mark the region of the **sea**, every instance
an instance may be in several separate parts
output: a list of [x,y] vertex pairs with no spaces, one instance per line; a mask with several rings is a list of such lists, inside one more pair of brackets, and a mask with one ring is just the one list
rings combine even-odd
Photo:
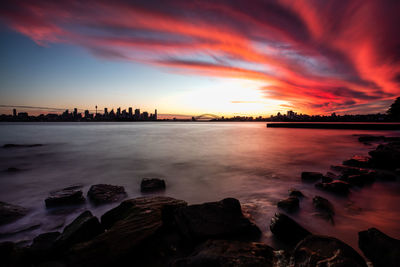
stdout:
[[[82,185],[85,196],[91,185],[103,183],[124,186],[127,193],[127,199],[143,196],[163,195],[185,200],[190,204],[217,201],[230,197],[239,198],[244,212],[252,217],[263,233],[261,240],[278,249],[281,245],[269,230],[270,219],[278,212],[277,201],[288,197],[288,190],[294,188],[302,191],[306,197],[301,199],[299,211],[289,215],[299,223],[313,233],[337,237],[358,250],[358,232],[374,227],[395,238],[400,239],[400,182],[376,182],[368,186],[352,188],[349,197],[339,197],[315,188],[313,184],[301,182],[300,176],[302,171],[329,172],[331,165],[337,165],[355,155],[366,155],[378,144],[365,144],[358,142],[358,135],[365,134],[400,136],[400,131],[378,131],[269,128],[263,122],[94,122],[64,122],[60,123],[0,123],[0,201],[22,206],[29,209],[29,214],[15,222],[0,227],[0,241],[10,240],[22,244],[29,244],[34,237],[41,233],[52,231],[60,231],[84,210],[89,210],[98,217],[120,203],[95,206],[88,201],[82,206],[63,209],[46,209],[44,201],[51,191],[78,184]],[[335,208],[334,224],[319,216],[312,205],[312,198],[318,195],[330,200]],[[141,194],[140,183],[143,178],[163,178],[166,182],[166,191],[150,194]],[[3,148],[3,144],[44,144],[37,147]],[[17,172],[6,171],[11,167],[21,169]]]

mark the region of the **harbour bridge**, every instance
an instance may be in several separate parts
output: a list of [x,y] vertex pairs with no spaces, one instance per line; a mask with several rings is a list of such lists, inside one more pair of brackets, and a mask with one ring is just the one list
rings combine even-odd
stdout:
[[200,114],[202,115],[194,116],[195,121],[196,120],[198,120],[205,121],[215,119],[219,119],[220,117],[214,114]]

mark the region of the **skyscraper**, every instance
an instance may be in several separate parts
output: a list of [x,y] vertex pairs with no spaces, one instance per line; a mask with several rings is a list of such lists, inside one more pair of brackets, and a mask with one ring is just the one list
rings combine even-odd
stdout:
[[154,120],[157,120],[157,109],[155,109],[154,118]]
[[13,110],[13,116],[16,117],[17,116],[17,112],[15,108]]
[[129,118],[132,118],[133,112],[133,111],[132,107],[129,107],[129,112],[128,110]]

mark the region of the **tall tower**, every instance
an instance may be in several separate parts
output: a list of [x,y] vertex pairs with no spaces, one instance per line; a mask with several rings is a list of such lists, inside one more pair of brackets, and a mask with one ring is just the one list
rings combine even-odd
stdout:
[[157,109],[155,109],[154,120],[157,120]]
[[95,107],[96,111],[96,116],[97,114],[97,107],[98,109],[97,104]]
[[13,116],[16,117],[17,116],[17,112],[15,108],[13,110]]

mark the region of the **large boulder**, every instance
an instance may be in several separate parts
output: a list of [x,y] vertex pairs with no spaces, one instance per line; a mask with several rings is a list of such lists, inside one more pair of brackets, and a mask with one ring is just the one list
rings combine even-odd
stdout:
[[165,182],[164,180],[156,178],[143,178],[141,182],[141,192],[149,192],[165,190],[166,187]]
[[302,171],[301,176],[302,181],[309,182],[314,182],[319,180],[323,178],[323,174],[318,172],[303,172]]
[[195,252],[188,257],[176,260],[172,265],[174,267],[198,267],[207,266],[230,267],[234,266],[238,267],[257,266],[273,267],[276,260],[274,254],[274,250],[270,247],[262,243],[219,240],[208,240],[197,248]]
[[24,216],[28,213],[28,209],[27,209],[23,207],[3,202],[0,201],[0,225],[10,223]]
[[47,198],[45,200],[46,207],[50,208],[55,207],[70,205],[76,205],[81,204],[85,202],[85,198],[83,196],[82,190],[80,190],[81,186],[71,186],[66,188],[50,192],[50,196]]
[[400,262],[400,240],[392,238],[383,233],[375,228],[371,228],[367,230],[359,232],[359,246],[362,251],[367,258],[370,259],[374,267],[392,267],[399,266]]
[[58,232],[47,232],[49,233],[44,233],[34,238],[32,244],[29,248],[29,252],[30,256],[32,262],[40,262],[58,256],[55,252],[55,247],[56,241],[60,235],[60,233]]
[[329,183],[319,183],[315,184],[315,187],[330,192],[340,195],[347,195],[349,192],[350,184],[344,181],[336,180]]
[[375,167],[394,170],[395,169],[400,167],[400,142],[391,142],[391,143],[379,145],[375,150],[368,152],[371,157],[371,162]]
[[296,197],[289,197],[289,198],[282,200],[280,200],[277,204],[278,207],[288,212],[293,212],[298,210],[299,208],[299,199]]
[[317,266],[321,267],[325,266],[336,267],[367,267],[367,265],[363,258],[352,248],[343,242],[335,238],[331,237],[315,235],[308,236],[298,243],[293,253],[291,260],[292,266],[297,267],[313,267]]
[[348,160],[343,161],[343,165],[356,167],[365,168],[370,167],[371,164],[370,163],[371,158],[367,156],[356,155],[354,156]]
[[172,219],[175,209],[188,204],[184,201],[162,196],[158,197],[143,197],[124,201],[117,207],[108,212],[102,216],[103,223],[108,226],[108,230],[87,242],[76,245],[70,252],[68,256],[70,266],[119,266],[125,264],[127,259],[132,265],[143,266],[165,266],[171,257],[183,257],[180,253],[180,239],[175,233],[173,227],[168,227]]
[[316,210],[318,210],[319,214],[324,218],[332,222],[333,224],[333,218],[334,214],[335,214],[333,205],[326,199],[322,197],[318,196],[315,196],[313,199],[313,204]]
[[294,197],[300,198],[304,197],[304,194],[300,191],[296,189],[292,188],[288,190],[289,194],[289,196]]
[[116,202],[121,200],[127,196],[125,195],[127,195],[123,186],[119,186],[106,184],[97,184],[91,186],[87,194],[87,195],[92,202],[96,204],[102,204]]
[[104,230],[99,221],[90,211],[85,211],[80,214],[77,218],[64,228],[63,232],[57,239],[55,243],[57,247],[63,248],[67,248],[73,245],[78,243],[87,241],[102,233]]
[[279,239],[291,245],[295,245],[296,244],[307,236],[311,234],[311,233],[300,225],[295,221],[286,215],[281,213],[276,213],[274,217],[271,219],[270,228],[271,231],[277,239]]
[[212,202],[196,205],[191,205],[186,207],[178,208],[175,213],[175,220],[181,232],[188,240],[197,241],[201,241],[212,238],[215,239],[223,238],[238,239],[254,239],[259,237],[261,233],[258,227],[242,214],[240,202],[236,199],[232,198],[227,198],[217,202]]

